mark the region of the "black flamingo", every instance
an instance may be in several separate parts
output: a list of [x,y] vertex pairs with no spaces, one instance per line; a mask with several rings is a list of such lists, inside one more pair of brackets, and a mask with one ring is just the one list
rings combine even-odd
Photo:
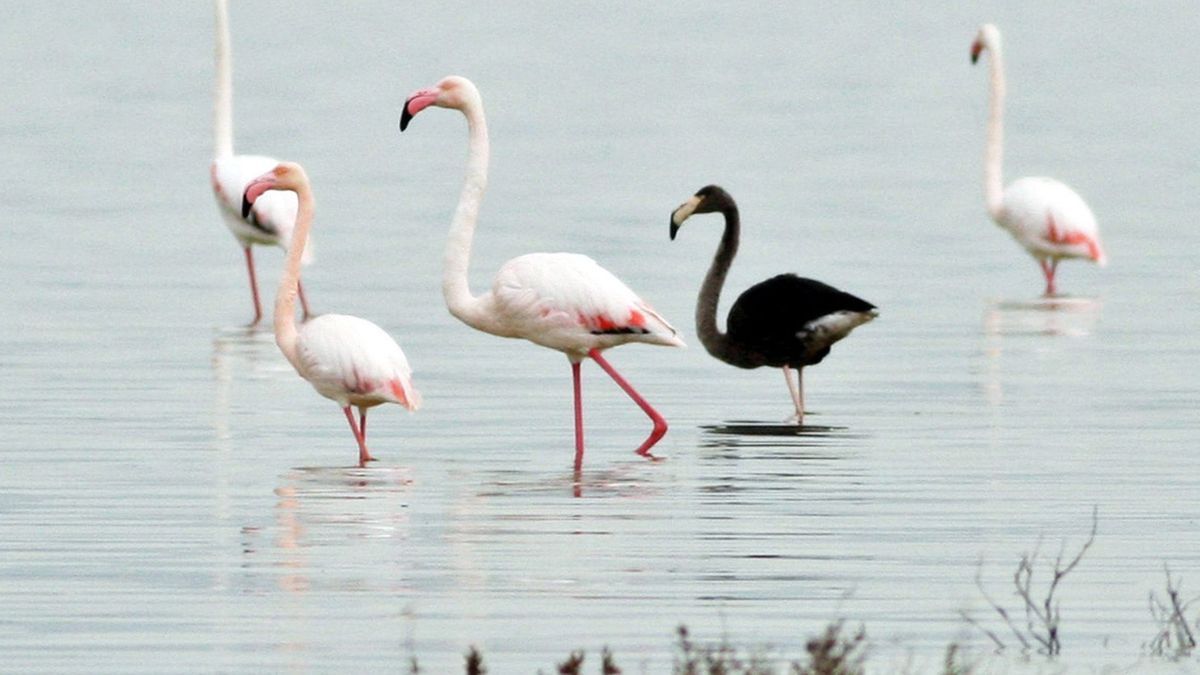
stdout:
[[[790,274],[781,274],[752,286],[740,295],[729,311],[725,334],[718,329],[716,315],[719,298],[728,271],[737,251],[740,237],[740,218],[736,202],[723,188],[709,184],[671,213],[670,237],[673,241],[682,224],[693,214],[719,212],[725,216],[725,230],[712,263],[701,286],[695,314],[698,337],[708,352],[718,359],[740,368],[781,367],[797,412],[790,420],[802,426],[804,414],[802,368],[822,362],[834,343],[845,337],[856,327],[875,318],[878,313],[874,305],[819,281]],[[793,369],[797,372],[795,380],[790,376]]]

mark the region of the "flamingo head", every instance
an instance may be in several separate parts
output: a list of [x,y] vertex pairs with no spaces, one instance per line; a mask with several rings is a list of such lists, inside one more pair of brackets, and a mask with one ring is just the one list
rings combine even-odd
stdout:
[[988,23],[981,26],[975,40],[972,44],[971,51],[971,58],[972,64],[976,64],[981,54],[986,48],[996,52],[1000,45],[1000,34],[998,28],[993,24]]
[[308,185],[308,178],[303,168],[298,164],[290,162],[284,162],[279,164],[270,171],[250,181],[244,189],[242,207],[242,218],[248,217],[253,205],[264,192],[271,190],[286,190],[297,191]]
[[682,224],[693,214],[721,211],[736,210],[736,204],[731,196],[722,187],[715,185],[709,185],[702,188],[672,212],[670,220],[670,239],[674,240]]
[[432,87],[418,90],[414,92],[406,99],[400,120],[400,132],[404,131],[413,117],[421,111],[430,106],[459,109],[460,110],[478,101],[479,97],[478,91],[474,84],[466,78],[459,76],[449,76],[444,78]]

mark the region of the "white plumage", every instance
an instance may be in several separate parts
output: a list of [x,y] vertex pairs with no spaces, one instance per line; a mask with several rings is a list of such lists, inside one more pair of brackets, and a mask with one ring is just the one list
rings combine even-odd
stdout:
[[837,311],[827,314],[805,324],[803,332],[797,337],[813,337],[814,341],[824,346],[830,345],[843,339],[855,328],[872,320],[878,316],[878,310],[872,309],[868,311],[853,311],[847,310]]
[[1052,296],[1056,294],[1055,275],[1059,260],[1074,258],[1091,260],[1103,267],[1107,261],[1094,215],[1082,198],[1073,190],[1057,180],[1043,177],[1021,178],[1004,189],[1002,176],[1003,156],[1003,116],[1006,91],[1000,32],[994,25],[985,24],[980,29],[971,49],[972,62],[976,62],[984,50],[991,52],[990,69],[990,102],[984,170],[985,200],[990,217],[1010,233],[1039,263],[1046,281],[1045,296]]
[[[242,205],[241,200],[246,188],[253,179],[274,168],[280,161],[270,157],[254,155],[232,155],[214,159],[212,166],[213,190],[226,226],[243,247],[255,244],[281,247],[286,250],[291,240],[297,213],[297,200],[294,193],[285,191],[272,191],[264,194],[254,203],[249,217],[243,218],[240,213]],[[312,261],[311,245],[306,246],[302,262],[306,264]]]
[[412,383],[412,370],[402,349],[392,337],[376,324],[358,317],[336,314],[323,314],[305,323],[298,329],[296,345],[297,357],[296,369],[301,376],[310,382],[317,392],[343,406],[370,407],[385,403],[397,403],[411,411],[419,409],[421,398]]
[[399,127],[404,131],[414,115],[431,106],[458,109],[468,122],[468,156],[466,177],[448,237],[443,274],[443,294],[450,313],[478,330],[501,336],[520,338],[566,353],[572,367],[575,411],[575,469],[580,471],[584,449],[583,439],[580,364],[586,356],[600,365],[652,420],[654,430],[635,452],[651,459],[650,449],[667,432],[666,422],[600,354],[604,349],[631,342],[683,347],[674,329],[620,280],[586,256],[564,253],[535,253],[514,258],[501,267],[488,294],[472,296],[467,277],[471,244],[483,194],[486,190],[489,149],[486,121],[479,92],[473,83],[463,77],[449,76],[430,88],[416,91],[405,100]]
[[1080,258],[1093,260],[1102,266],[1106,264],[1106,256],[1100,245],[1098,228],[1093,213],[1081,197],[1068,186],[1052,178],[1040,177],[1026,177],[1013,182],[1004,191],[1001,210],[997,220],[1034,258]]
[[505,263],[496,274],[491,293],[482,297],[481,302],[489,303],[499,334],[527,339],[537,344],[561,351],[578,360],[583,358],[592,349],[605,349],[631,342],[641,342],[671,346],[682,346],[675,329],[619,279],[587,256],[569,253],[534,253],[520,256]]
[[[280,164],[275,158],[255,155],[235,155],[233,149],[232,96],[232,60],[228,22],[227,0],[215,0],[216,82],[214,93],[214,158],[210,166],[211,184],[223,221],[244,251],[255,314],[251,325],[258,324],[262,315],[252,251],[252,245],[278,246],[287,249],[290,244],[297,215],[297,198],[292,192],[273,192],[263,195],[247,216],[242,215],[242,197],[250,182]],[[309,317],[309,308],[302,286],[299,292],[305,318]],[[301,260],[305,265],[312,261],[311,246],[306,246]]]
[[[366,413],[369,408],[386,403],[400,404],[411,411],[419,407],[421,398],[412,382],[412,372],[405,354],[393,338],[372,322],[354,316],[327,314],[312,319],[297,327],[294,314],[302,255],[313,220],[314,202],[307,176],[302,167],[292,163],[283,163],[248,182],[242,201],[247,210],[269,195],[285,191],[297,197],[297,215],[294,236],[289,246],[276,298],[273,320],[276,344],[301,377],[309,381],[318,393],[338,403],[347,419],[358,445],[360,467],[373,460],[366,445]],[[360,410],[357,423],[351,410],[352,405]]]

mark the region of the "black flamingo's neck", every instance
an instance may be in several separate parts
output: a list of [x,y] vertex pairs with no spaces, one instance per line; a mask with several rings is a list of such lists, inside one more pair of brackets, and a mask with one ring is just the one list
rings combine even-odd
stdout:
[[737,252],[740,236],[740,217],[736,204],[729,203],[722,206],[721,211],[725,219],[724,232],[713,260],[701,286],[695,314],[698,338],[711,355],[721,360],[732,363],[738,361],[736,351],[731,344],[727,334],[720,331],[717,325],[717,311],[720,293],[724,285],[728,271]]

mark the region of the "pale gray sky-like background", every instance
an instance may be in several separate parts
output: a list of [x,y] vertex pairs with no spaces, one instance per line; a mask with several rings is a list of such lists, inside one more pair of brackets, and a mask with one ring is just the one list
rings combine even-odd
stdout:
[[[22,672],[388,670],[415,654],[429,672],[455,672],[467,645],[479,644],[495,673],[548,671],[572,649],[612,648],[626,672],[669,672],[673,629],[686,622],[698,637],[802,651],[803,639],[840,615],[866,626],[878,669],[910,659],[934,669],[951,640],[985,658],[990,646],[957,612],[994,620],[973,583],[979,560],[994,596],[1007,599],[1012,565],[1041,538],[1044,552],[1081,543],[1099,507],[1098,541],[1062,589],[1065,668],[1168,667],[1139,659],[1154,631],[1145,594],[1162,586],[1164,561],[1190,585],[1200,582],[1196,434],[1200,151],[1197,3],[1019,2],[781,5],[721,3],[299,3],[232,0],[235,149],[304,163],[317,196],[316,262],[304,274],[315,310],[363,315],[384,327],[405,347],[427,406],[413,416],[390,408],[371,413],[372,450],[382,461],[360,472],[342,414],[291,371],[266,332],[239,329],[251,313],[241,252],[219,219],[207,181],[212,149],[213,27],[210,3],[10,3],[0,30],[0,378],[0,667]],[[404,97],[452,72],[472,78],[483,94],[492,140],[492,166],[470,270],[476,293],[505,260],[531,250],[588,253],[638,291],[682,331],[687,350],[625,346],[608,357],[672,423],[659,465],[632,456],[647,422],[596,366],[584,364],[588,453],[579,497],[573,496],[570,376],[565,358],[533,345],[476,333],[447,315],[439,292],[442,246],[461,182],[467,135],[460,114],[433,109],[397,132]],[[791,406],[778,372],[737,370],[709,358],[693,335],[694,297],[720,234],[717,216],[696,217],[674,243],[666,238],[670,210],[706,183],[723,184],[740,203],[744,235],[721,311],[747,286],[786,270],[822,280],[876,303],[882,313],[805,374],[811,419],[825,434],[749,435],[745,427],[782,421]],[[1035,262],[985,215],[981,182],[988,71],[968,58],[978,26],[990,20],[1003,30],[1009,83],[1005,178],[1050,174],[1077,189],[1096,212],[1111,264],[1063,263],[1059,285],[1074,301],[1050,310],[1033,303],[1043,284]],[[269,308],[283,252],[258,248],[260,284]]]

